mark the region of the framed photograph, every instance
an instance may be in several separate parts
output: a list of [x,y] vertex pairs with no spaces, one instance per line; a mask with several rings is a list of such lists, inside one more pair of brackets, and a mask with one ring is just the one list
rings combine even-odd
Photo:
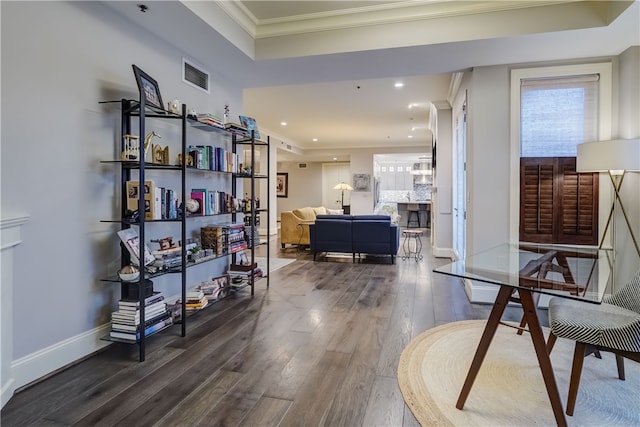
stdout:
[[287,198],[288,196],[288,173],[277,173],[276,182],[276,193],[277,197],[282,197]]
[[357,192],[366,192],[371,191],[371,174],[353,174],[353,190]]
[[157,109],[164,111],[164,105],[161,96],[158,84],[154,79],[134,64],[132,66],[140,94],[141,99],[143,91],[146,99],[146,104]]

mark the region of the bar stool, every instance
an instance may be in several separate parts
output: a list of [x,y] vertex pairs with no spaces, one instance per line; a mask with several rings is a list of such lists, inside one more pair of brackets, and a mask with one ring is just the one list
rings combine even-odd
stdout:
[[416,224],[419,229],[421,226],[420,218],[419,205],[418,204],[407,204],[407,228],[411,228],[416,226]]

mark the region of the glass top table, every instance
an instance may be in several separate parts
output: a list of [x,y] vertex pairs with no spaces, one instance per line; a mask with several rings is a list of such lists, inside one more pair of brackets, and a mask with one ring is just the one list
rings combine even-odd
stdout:
[[568,246],[517,243],[501,245],[434,269],[435,272],[475,281],[497,285],[498,293],[467,375],[456,405],[458,409],[462,410],[498,326],[502,323],[501,319],[508,302],[517,302],[521,304],[524,314],[517,333],[521,335],[527,326],[533,344],[557,425],[566,426],[567,424],[545,341],[544,334],[537,315],[534,294],[548,294],[557,297],[568,298],[587,303],[601,303],[610,280],[613,266],[613,250]]
[[518,243],[514,244],[504,244],[478,253],[463,259],[434,269],[435,272],[491,284],[509,286],[515,288],[525,288],[535,292],[596,303],[601,302],[610,280],[613,262],[613,254],[612,250],[584,247]]

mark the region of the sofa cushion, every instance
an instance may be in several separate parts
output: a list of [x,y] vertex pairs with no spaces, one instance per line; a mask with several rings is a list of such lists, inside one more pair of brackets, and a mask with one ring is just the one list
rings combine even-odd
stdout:
[[316,214],[314,210],[314,208],[308,207],[303,207],[305,208],[296,209],[292,210],[293,214],[304,221],[314,221],[316,218]]
[[326,210],[326,214],[333,215],[340,215],[344,214],[344,210],[342,209],[333,209],[327,208]]

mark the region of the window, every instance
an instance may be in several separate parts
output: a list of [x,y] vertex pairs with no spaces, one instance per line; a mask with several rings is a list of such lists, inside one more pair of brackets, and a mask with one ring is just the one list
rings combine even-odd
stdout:
[[511,117],[512,165],[512,208],[518,215],[511,214],[510,234],[514,240],[549,243],[580,244],[597,244],[599,222],[606,220],[598,210],[598,174],[576,174],[575,169],[576,144],[584,142],[610,138],[611,124],[611,63],[596,63],[565,66],[518,69],[512,71],[511,96],[513,108]]
[[598,139],[598,74],[573,77],[527,79],[521,81],[521,157],[576,157],[576,145],[583,142],[594,141]]

